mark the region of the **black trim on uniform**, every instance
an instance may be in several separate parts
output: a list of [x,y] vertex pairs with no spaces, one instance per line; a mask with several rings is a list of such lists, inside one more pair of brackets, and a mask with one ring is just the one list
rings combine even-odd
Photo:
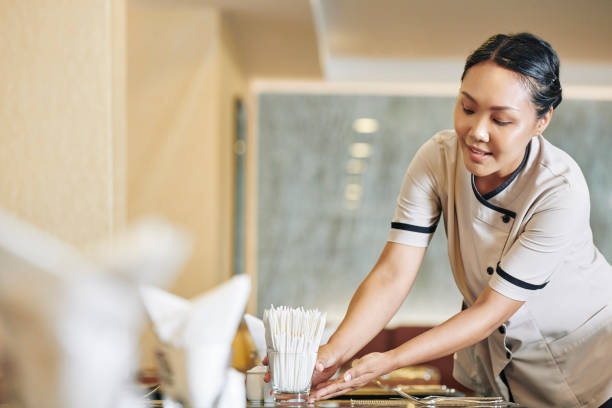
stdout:
[[600,408],[612,408],[612,398],[610,398],[610,399],[606,401],[603,405],[600,406]]
[[522,171],[526,164],[530,152],[531,140],[527,146],[523,159],[519,166],[505,182],[492,191],[482,195],[482,196],[486,201],[498,194],[506,188],[518,175]]
[[514,218],[516,217],[516,213],[510,210],[505,209],[492,204],[485,199],[484,198],[477,190],[475,184],[474,176],[472,173],[471,178],[472,188],[474,193],[477,198],[481,203],[489,208],[511,217]]
[[394,229],[399,229],[409,231],[424,233],[434,233],[437,227],[437,222],[433,225],[429,227],[416,226],[416,225],[402,223],[396,222],[392,222],[390,226]]
[[537,285],[526,282],[512,276],[503,270],[498,263],[496,270],[497,274],[504,279],[509,282],[515,285],[525,289],[532,290],[542,289],[546,286],[548,282],[544,282],[543,284]]
[[[531,147],[531,140],[526,148],[524,156],[519,166],[511,175],[508,179],[494,190],[483,195],[478,191],[475,185],[475,178],[474,174],[471,174],[471,182],[473,191],[478,200],[484,205],[509,217],[516,218],[516,212],[502,208],[490,203],[488,200],[498,194],[510,185],[518,175],[524,168],[528,159]],[[509,222],[507,221],[504,218],[504,222]]]
[[502,381],[506,386],[508,390],[509,396],[509,402],[510,402],[514,403],[515,401],[508,381],[505,373],[504,370],[502,370],[499,375],[499,376]]
[[392,222],[390,226],[394,229],[399,229],[409,231],[424,233],[434,233],[437,227],[437,222],[431,226],[429,227],[416,226],[416,225],[402,223],[396,222]]

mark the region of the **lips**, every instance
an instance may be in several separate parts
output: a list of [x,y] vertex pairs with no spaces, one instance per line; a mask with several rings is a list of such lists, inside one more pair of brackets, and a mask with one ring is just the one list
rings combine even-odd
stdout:
[[467,146],[470,151],[475,154],[480,155],[489,155],[492,153],[476,148],[471,146]]
[[466,146],[469,153],[469,157],[470,159],[473,163],[482,164],[488,160],[492,154],[493,153],[489,152],[467,145]]

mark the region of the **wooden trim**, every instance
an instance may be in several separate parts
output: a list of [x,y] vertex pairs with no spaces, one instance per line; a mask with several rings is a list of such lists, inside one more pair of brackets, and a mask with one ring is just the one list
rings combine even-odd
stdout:
[[246,178],[245,211],[245,270],[251,279],[251,295],[247,305],[247,312],[254,315],[257,315],[257,296],[258,292],[257,277],[257,251],[258,245],[257,241],[258,231],[257,214],[258,190],[257,185],[258,177],[258,104],[257,102],[258,94],[252,90],[252,83],[249,83],[246,99],[247,119]]

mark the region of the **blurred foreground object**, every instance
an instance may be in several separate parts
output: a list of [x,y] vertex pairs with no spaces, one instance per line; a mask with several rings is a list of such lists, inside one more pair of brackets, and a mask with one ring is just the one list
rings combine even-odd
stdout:
[[231,364],[233,368],[240,372],[244,373],[253,366],[253,364],[256,359],[255,345],[253,345],[253,341],[244,322],[240,322],[232,343],[232,359]]
[[140,223],[121,236],[85,254],[7,213],[0,209],[0,342],[9,371],[7,398],[11,405],[20,408],[110,408],[134,406],[138,401],[132,390],[137,364],[139,335],[145,319],[138,293],[139,284],[165,284],[185,261],[189,246],[185,237],[163,222],[152,220]]
[[244,318],[255,347],[258,361],[256,361],[256,365],[260,365],[266,355],[266,346],[265,329],[263,321],[255,316],[249,314],[245,314]]
[[170,399],[190,408],[208,408],[216,406],[220,408],[243,408],[246,400],[244,376],[230,367],[232,341],[241,320],[250,292],[250,278],[246,275],[238,275],[225,283],[204,294],[189,300],[184,299],[154,287],[142,287],[141,292],[145,306],[153,322],[154,329],[162,344],[157,354],[159,373],[163,393]]

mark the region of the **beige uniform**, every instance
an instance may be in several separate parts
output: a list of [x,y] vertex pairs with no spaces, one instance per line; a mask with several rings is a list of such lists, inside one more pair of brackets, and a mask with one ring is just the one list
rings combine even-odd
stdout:
[[473,176],[465,167],[455,131],[441,131],[421,147],[406,172],[388,241],[421,247],[428,246],[441,214],[448,240],[448,252],[454,278],[467,306],[473,304],[486,285],[504,296],[526,302],[516,313],[485,340],[455,354],[454,376],[462,384],[482,394],[508,396],[508,389],[499,376],[503,369],[515,401],[531,407],[598,407],[612,396],[612,268],[593,244],[589,222],[590,204],[587,185],[577,164],[565,153],[538,135],[532,138],[520,166],[502,186],[483,196],[475,187]]

